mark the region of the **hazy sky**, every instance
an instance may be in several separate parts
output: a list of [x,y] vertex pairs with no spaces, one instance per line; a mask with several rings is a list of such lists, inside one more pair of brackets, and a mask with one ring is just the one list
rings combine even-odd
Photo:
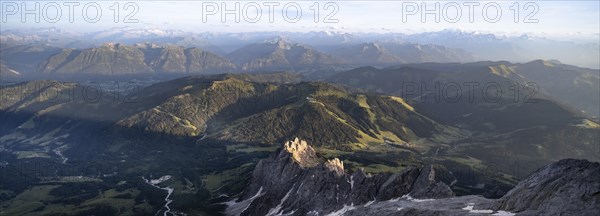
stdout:
[[[600,4],[598,0],[586,1],[533,1],[529,4],[525,1],[487,1],[483,2],[469,1],[338,1],[286,1],[282,2],[242,1],[130,1],[132,3],[112,1],[79,1],[75,3],[58,1],[51,3],[47,1],[7,1],[2,0],[0,13],[2,29],[41,27],[57,27],[68,30],[87,31],[98,31],[113,27],[154,27],[199,32],[215,31],[221,32],[268,31],[300,31],[331,30],[353,32],[412,32],[435,31],[449,28],[500,34],[516,35],[525,33],[551,37],[569,37],[598,38],[600,29]],[[25,9],[40,16],[38,22],[34,14],[24,14]],[[431,14],[425,14],[426,20],[422,20],[424,10],[431,10]],[[233,14],[223,14],[226,9],[231,10]],[[438,13],[439,21],[436,21],[434,13]],[[235,20],[235,13],[238,13],[239,21]],[[126,21],[127,15],[133,15]],[[36,2],[40,5],[36,9]],[[236,2],[239,6],[236,11]]]

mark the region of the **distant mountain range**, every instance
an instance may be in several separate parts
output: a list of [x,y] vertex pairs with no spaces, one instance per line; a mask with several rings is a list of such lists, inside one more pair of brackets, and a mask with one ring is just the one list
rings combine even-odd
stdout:
[[501,60],[521,62],[530,61],[537,59],[556,59],[566,63],[585,67],[600,68],[600,44],[597,40],[565,41],[561,41],[527,35],[513,36],[499,36],[492,34],[487,34],[472,32],[468,32],[453,30],[444,30],[437,32],[427,32],[408,35],[401,37],[403,41],[408,41],[416,43],[425,44],[429,43],[454,48],[463,49],[482,59],[491,60]]
[[505,36],[475,32],[468,32],[457,30],[445,30],[434,32],[426,32],[413,34],[393,33],[352,33],[329,31],[303,32],[256,32],[234,33],[195,33],[176,30],[167,30],[153,27],[143,28],[123,27],[125,28],[114,28],[97,32],[84,33],[70,32],[55,28],[5,30],[1,32],[0,43],[19,45],[46,45],[61,48],[70,48],[77,49],[93,47],[109,42],[120,43],[130,45],[147,42],[168,45],[191,47],[196,47],[220,55],[225,55],[230,52],[251,44],[262,43],[266,40],[271,40],[276,37],[281,37],[288,41],[312,47],[321,52],[330,53],[341,48],[367,43],[382,43],[387,42],[442,46],[448,49],[460,49],[470,53],[473,57],[483,60],[504,60],[518,62],[531,61],[537,59],[556,59],[566,63],[585,67],[600,68],[600,43],[593,40],[584,40],[572,42],[562,41],[527,35],[513,36]]
[[109,43],[97,48],[92,48],[81,50],[77,50],[67,49],[53,55],[39,65],[38,71],[43,74],[105,74],[109,75],[134,74],[159,72],[166,73],[206,73],[229,72],[233,71],[236,67],[228,60],[211,53],[195,48],[188,48],[173,46],[161,46],[150,44],[144,44],[133,46]]
[[287,41],[281,37],[274,40],[248,45],[232,52],[223,57],[197,47],[189,47],[170,45],[161,45],[153,43],[141,43],[130,45],[115,43],[106,43],[97,47],[81,49],[62,49],[40,45],[22,45],[12,46],[2,49],[2,56],[8,56],[5,61],[7,66],[19,69],[25,75],[80,75],[84,74],[105,75],[148,74],[163,73],[212,74],[226,72],[284,71],[303,72],[321,70],[339,70],[355,66],[369,65],[380,66],[404,63],[439,62],[461,62],[475,60],[470,54],[458,49],[449,49],[441,46],[391,43],[374,43],[358,45],[339,49],[330,54],[324,53],[308,46]]
[[341,63],[343,62],[331,56],[320,52],[308,47],[299,44],[286,42],[284,39],[278,38],[273,41],[264,43],[248,45],[228,54],[227,57],[233,62],[240,66],[244,70],[258,70],[262,69],[281,70],[303,70],[319,68],[325,68],[343,64]]
[[366,43],[355,45],[350,47],[346,47],[335,50],[332,54],[340,59],[342,59],[354,65],[371,65],[375,66],[380,65],[390,65],[402,63],[442,62],[471,62],[477,60],[471,54],[463,50],[457,49],[450,49],[446,47],[435,45],[425,45],[404,43],[387,42],[383,43]]

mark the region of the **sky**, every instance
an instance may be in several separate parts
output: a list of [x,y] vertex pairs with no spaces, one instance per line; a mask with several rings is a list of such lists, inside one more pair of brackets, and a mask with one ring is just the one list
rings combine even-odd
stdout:
[[456,29],[503,35],[518,35],[525,34],[559,38],[577,38],[598,39],[600,34],[600,1],[438,1],[312,1],[308,0],[296,1],[150,1],[112,1],[108,0],[96,1],[10,1],[2,0],[0,11],[2,30],[20,28],[54,27],[82,32],[103,30],[115,27],[152,27],[197,32],[302,31],[328,30],[346,32],[390,32],[413,33],[451,29]]

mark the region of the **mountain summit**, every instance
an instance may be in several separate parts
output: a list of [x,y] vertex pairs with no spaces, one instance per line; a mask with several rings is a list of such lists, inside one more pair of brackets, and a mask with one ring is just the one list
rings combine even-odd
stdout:
[[227,55],[229,59],[245,70],[258,70],[263,69],[274,70],[307,69],[325,68],[340,64],[340,61],[333,57],[306,46],[294,43],[290,43],[281,38],[277,38],[276,40],[264,43],[247,45]]

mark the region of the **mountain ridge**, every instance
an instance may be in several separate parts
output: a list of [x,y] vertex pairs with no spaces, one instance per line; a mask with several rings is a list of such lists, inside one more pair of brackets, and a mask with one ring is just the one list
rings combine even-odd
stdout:
[[245,46],[228,54],[227,57],[237,64],[244,70],[271,69],[307,69],[327,67],[331,67],[340,64],[341,62],[333,57],[315,50],[306,46],[295,43],[288,42],[281,38],[278,38],[273,41]]
[[464,62],[473,61],[476,59],[465,51],[458,49],[452,49],[437,45],[425,45],[406,43],[384,42],[373,42],[369,43],[364,43],[348,47],[341,48],[331,53],[339,58],[356,65],[391,65],[403,63],[441,62],[439,63],[450,62]]
[[452,216],[457,215],[547,215],[595,215],[599,213],[598,190],[598,170],[600,166],[597,162],[591,162],[584,160],[564,159],[545,166],[523,180],[500,199],[486,199],[476,196],[463,196],[448,198],[424,200],[402,199],[385,202],[379,202],[346,210],[344,215],[372,215],[437,215]]
[[170,73],[213,73],[221,71],[226,71],[235,70],[235,66],[227,60],[216,55],[196,48],[187,48],[172,46],[162,46],[158,47],[148,46],[131,46],[114,43],[107,43],[100,47],[78,50],[67,49],[53,55],[39,65],[38,71],[43,74],[82,74],[80,73],[114,75],[125,74]]

